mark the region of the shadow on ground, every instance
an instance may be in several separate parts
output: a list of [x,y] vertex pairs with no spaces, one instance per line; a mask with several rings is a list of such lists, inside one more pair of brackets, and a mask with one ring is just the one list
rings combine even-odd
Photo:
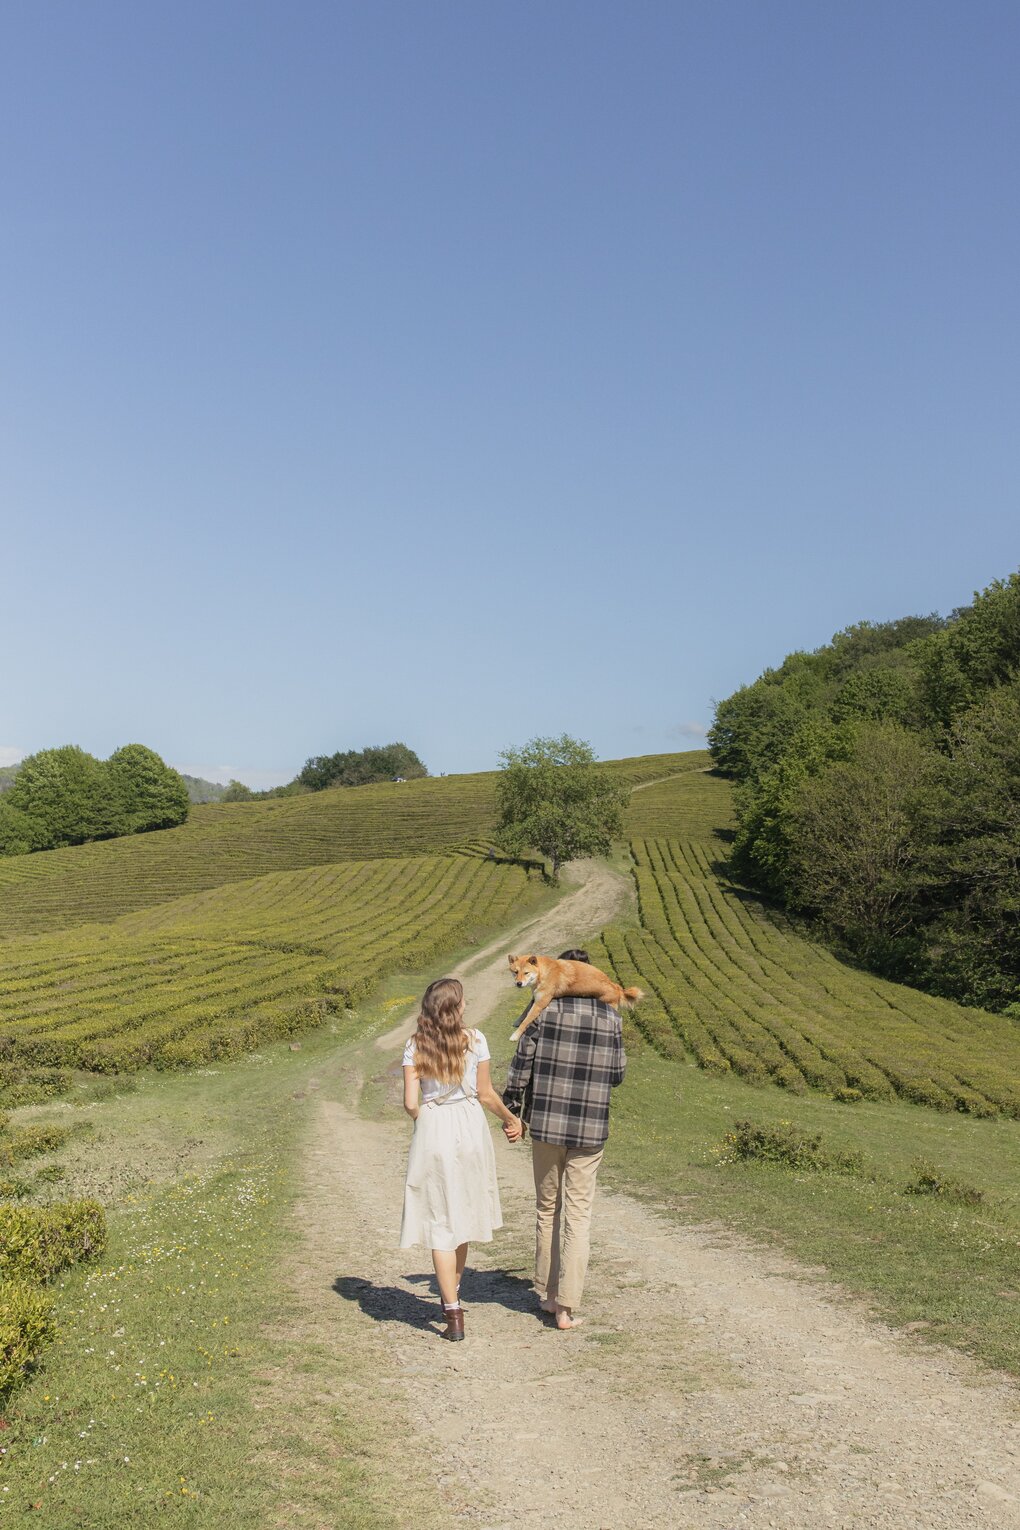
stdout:
[[[357,1303],[364,1314],[376,1322],[398,1322],[414,1328],[426,1329],[440,1322],[438,1291],[432,1273],[413,1273],[405,1277],[409,1283],[424,1288],[420,1294],[397,1286],[382,1285],[361,1277],[343,1275],[336,1278],[332,1290],[344,1300]],[[490,1304],[501,1306],[511,1311],[530,1314],[542,1322],[545,1317],[538,1308],[530,1281],[511,1271],[468,1269],[462,1282],[461,1295],[465,1308]]]

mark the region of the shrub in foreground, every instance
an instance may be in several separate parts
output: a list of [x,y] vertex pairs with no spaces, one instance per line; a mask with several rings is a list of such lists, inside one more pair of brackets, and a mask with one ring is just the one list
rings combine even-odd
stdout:
[[44,1283],[69,1266],[101,1253],[106,1241],[106,1224],[103,1209],[96,1200],[86,1199],[41,1206],[0,1205],[0,1279],[18,1279]]
[[796,1169],[854,1174],[864,1174],[864,1157],[860,1151],[835,1151],[824,1146],[821,1134],[807,1132],[786,1120],[773,1125],[761,1125],[746,1120],[736,1122],[732,1131],[724,1135],[720,1162],[755,1161],[773,1163]]
[[23,1281],[0,1279],[0,1398],[6,1397],[16,1384],[20,1382],[46,1342],[52,1337],[55,1331],[52,1302],[50,1298]]
[[930,1195],[959,1204],[976,1205],[984,1201],[984,1192],[948,1175],[927,1161],[919,1159],[914,1166],[915,1177],[906,1186],[906,1193],[912,1195]]

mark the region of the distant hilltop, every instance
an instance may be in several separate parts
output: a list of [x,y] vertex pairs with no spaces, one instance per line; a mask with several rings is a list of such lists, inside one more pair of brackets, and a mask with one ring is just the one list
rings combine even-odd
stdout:
[[227,790],[227,786],[180,772],[178,772],[187,787],[188,795],[191,802],[196,804],[201,803],[218,802],[222,800]]

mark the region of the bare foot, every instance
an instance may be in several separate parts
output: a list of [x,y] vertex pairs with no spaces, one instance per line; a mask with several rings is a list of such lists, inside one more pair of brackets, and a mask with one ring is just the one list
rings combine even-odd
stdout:
[[578,1327],[584,1322],[584,1318],[574,1318],[569,1308],[556,1303],[554,1309],[557,1330],[566,1330]]
[[551,1315],[556,1315],[558,1305],[554,1297],[548,1297],[540,1299],[539,1303],[541,1310]]

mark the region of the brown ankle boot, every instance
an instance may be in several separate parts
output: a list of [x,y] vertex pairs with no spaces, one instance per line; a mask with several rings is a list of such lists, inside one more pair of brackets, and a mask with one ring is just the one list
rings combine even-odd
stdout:
[[442,1338],[452,1341],[464,1340],[464,1316],[462,1307],[450,1309],[444,1306],[443,1311],[446,1326]]

